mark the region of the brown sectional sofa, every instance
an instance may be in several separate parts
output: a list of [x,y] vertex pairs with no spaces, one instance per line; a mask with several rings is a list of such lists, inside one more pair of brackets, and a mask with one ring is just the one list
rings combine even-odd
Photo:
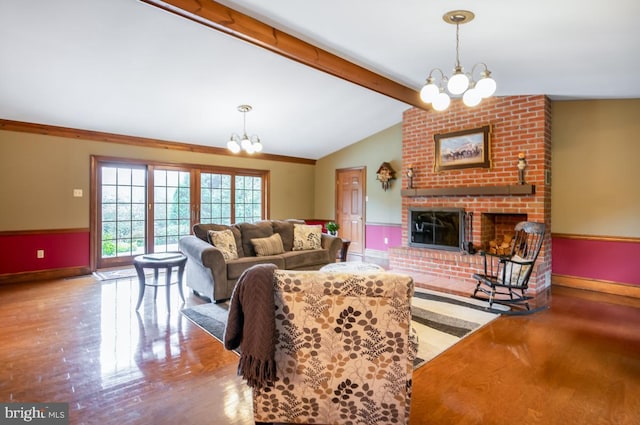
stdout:
[[[179,242],[179,250],[188,257],[186,268],[186,284],[197,294],[216,302],[229,299],[237,280],[246,269],[257,264],[275,264],[279,269],[296,270],[317,270],[327,264],[335,262],[336,257],[342,246],[342,242],[340,238],[325,234],[321,234],[321,249],[294,251],[294,224],[305,224],[299,220],[265,220],[254,223],[240,223],[229,226],[216,224],[196,224],[193,228],[193,235],[182,237]],[[218,231],[230,229],[233,234],[238,255],[237,259],[225,260],[222,251],[211,244],[209,238],[209,230]],[[265,238],[273,235],[277,233],[281,236],[284,252],[275,255],[257,256],[251,239]]]

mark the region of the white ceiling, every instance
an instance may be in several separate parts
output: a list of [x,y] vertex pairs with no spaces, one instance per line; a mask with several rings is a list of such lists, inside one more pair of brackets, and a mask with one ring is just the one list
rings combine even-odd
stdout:
[[[242,116],[235,107],[247,103],[255,108],[247,116],[247,133],[260,135],[267,153],[317,159],[398,123],[409,105],[305,66],[196,23],[135,0],[0,0],[0,118],[212,146],[224,147],[231,133],[242,131]],[[553,99],[591,99],[640,98],[640,24],[640,0],[617,0],[587,3],[580,0],[498,1],[359,0],[239,0],[219,2],[418,91],[430,69],[438,67],[450,72],[455,60],[455,27],[442,22],[442,14],[453,9],[469,9],[476,14],[475,20],[460,27],[460,60],[467,69],[480,60],[489,66],[498,84],[496,95],[547,94]]]

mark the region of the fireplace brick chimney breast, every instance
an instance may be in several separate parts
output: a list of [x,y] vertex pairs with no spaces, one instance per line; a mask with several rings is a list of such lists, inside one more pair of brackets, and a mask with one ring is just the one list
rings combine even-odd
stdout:
[[[408,221],[408,208],[462,208],[468,213],[473,213],[473,234],[466,237],[481,251],[489,237],[482,234],[483,224],[486,232],[488,218],[506,216],[511,218],[499,218],[492,231],[503,232],[504,225],[511,225],[516,217],[546,224],[545,240],[530,282],[530,292],[535,295],[550,286],[551,268],[551,188],[549,180],[551,165],[551,103],[545,95],[493,97],[474,108],[468,108],[459,100],[453,101],[449,109],[443,112],[413,108],[404,112],[402,130],[402,164],[413,164],[413,191],[403,191],[402,201],[403,245],[389,249],[390,268],[418,274],[428,274],[453,280],[472,282],[472,275],[482,267],[481,255],[436,250],[409,246]],[[489,152],[491,168],[469,168],[434,172],[435,135],[482,127],[488,123],[491,127]],[[510,186],[519,185],[518,159],[521,152],[526,158],[525,180],[536,189],[529,194],[471,195],[446,195],[420,196],[420,189],[475,188]]]

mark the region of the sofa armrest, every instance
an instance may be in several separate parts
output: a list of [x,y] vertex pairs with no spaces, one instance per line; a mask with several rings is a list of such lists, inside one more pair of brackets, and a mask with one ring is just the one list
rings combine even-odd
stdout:
[[329,254],[329,258],[335,260],[338,254],[342,247],[342,242],[341,238],[327,234],[323,233],[321,235],[321,244],[322,248],[328,250]]
[[179,242],[180,249],[187,257],[204,265],[210,268],[222,268],[226,270],[226,264],[222,252],[217,248],[193,235],[189,235],[181,238]]
[[179,239],[179,248],[188,258],[186,266],[187,281],[187,285],[200,294],[216,302],[230,297],[230,291],[227,276],[227,265],[221,251],[217,248],[193,235],[183,237]]

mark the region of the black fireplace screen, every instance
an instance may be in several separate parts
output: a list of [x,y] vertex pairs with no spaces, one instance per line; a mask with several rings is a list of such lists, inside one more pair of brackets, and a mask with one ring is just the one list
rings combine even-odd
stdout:
[[439,209],[413,208],[409,210],[409,246],[449,250],[464,250],[464,231],[465,227],[464,222],[464,209]]

